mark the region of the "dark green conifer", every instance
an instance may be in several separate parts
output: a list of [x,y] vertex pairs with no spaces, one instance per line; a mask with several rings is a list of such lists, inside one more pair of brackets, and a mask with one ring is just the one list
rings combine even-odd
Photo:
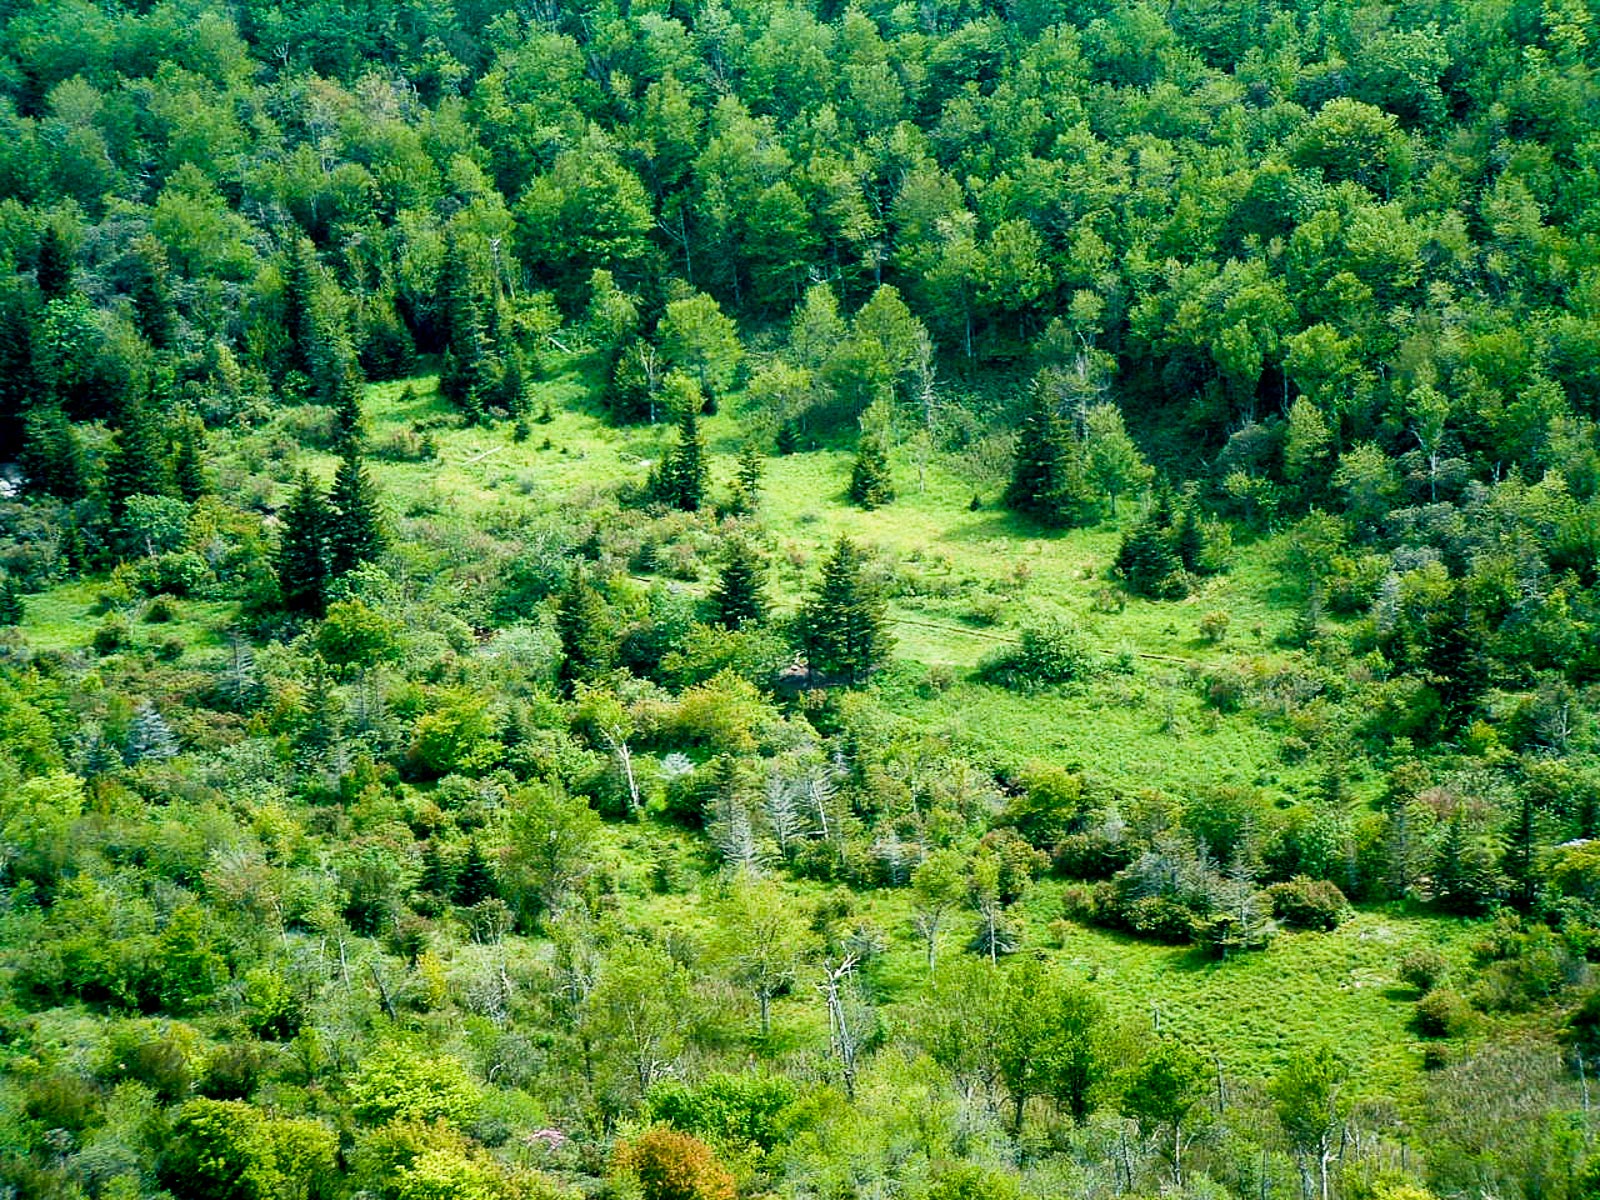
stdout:
[[841,537],[823,568],[822,578],[818,591],[801,612],[801,630],[803,646],[810,669],[855,685],[864,682],[886,663],[893,642],[887,628],[886,606],[881,594],[866,573],[867,556],[846,537]]
[[574,571],[558,602],[556,624],[563,652],[560,676],[564,683],[587,682],[600,678],[613,666],[616,652],[607,605],[598,590],[590,583],[584,570],[580,568]]
[[29,486],[64,500],[76,500],[84,495],[84,470],[76,434],[58,402],[47,400],[28,409],[24,417],[21,465]]
[[698,511],[704,501],[708,477],[705,441],[698,424],[699,413],[696,405],[689,403],[680,406],[677,442],[669,452],[660,475],[660,499],[681,511]]
[[307,238],[296,238],[290,249],[284,283],[284,309],[285,331],[289,337],[287,369],[298,372],[309,379],[315,376],[317,363],[321,357],[320,336],[316,312],[315,293],[319,273],[313,245]]
[[479,301],[466,249],[453,232],[447,235],[439,282],[439,318],[444,347],[439,384],[440,392],[474,421],[482,420],[492,377],[482,306]]
[[209,491],[210,487],[204,464],[206,439],[203,425],[198,420],[190,418],[179,423],[175,441],[172,473],[178,493],[186,502],[193,503]]
[[766,566],[756,549],[743,539],[735,539],[729,546],[726,559],[711,597],[713,622],[732,631],[750,624],[758,624],[766,620],[767,606],[765,595]]
[[342,575],[361,563],[374,560],[382,553],[385,543],[376,489],[359,456],[352,452],[343,458],[335,474],[328,501],[328,543],[330,567],[334,575]]
[[54,224],[47,224],[42,235],[36,262],[36,276],[38,287],[46,300],[60,299],[67,296],[74,290],[73,273],[73,257],[63,237]]
[[447,898],[452,894],[454,877],[437,839],[431,838],[424,844],[421,856],[421,870],[417,888],[425,894]]
[[163,435],[152,405],[142,397],[131,395],[125,397],[118,414],[114,445],[106,460],[105,475],[107,504],[114,522],[120,522],[129,497],[137,495],[166,495],[170,490],[166,469],[166,448]]
[[174,339],[176,319],[169,287],[170,269],[165,251],[159,240],[147,235],[136,242],[129,260],[130,272],[129,290],[139,331],[156,350],[169,349]]
[[301,471],[295,490],[283,512],[283,527],[275,564],[283,608],[291,612],[320,616],[326,604],[327,587],[330,579],[329,530],[329,512],[321,491],[308,473]]
[[1012,478],[1002,500],[1007,508],[1030,516],[1044,524],[1057,526],[1071,524],[1076,517],[1084,494],[1077,445],[1067,422],[1058,415],[1054,397],[1045,382],[1037,379],[1029,391],[1028,406],[1018,432]]
[[13,575],[7,573],[0,577],[0,627],[16,626],[22,623],[25,613],[23,594]]
[[452,899],[459,906],[470,907],[494,896],[498,890],[491,865],[474,839],[469,843],[466,855],[454,883]]
[[880,507],[892,501],[895,495],[889,461],[883,438],[876,430],[866,430],[860,435],[856,457],[853,465],[849,493],[851,500],[861,507],[870,510]]

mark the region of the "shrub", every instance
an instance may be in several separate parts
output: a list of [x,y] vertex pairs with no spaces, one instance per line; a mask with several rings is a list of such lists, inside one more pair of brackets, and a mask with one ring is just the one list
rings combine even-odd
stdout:
[[1431,948],[1419,948],[1403,956],[1397,967],[1397,977],[1405,984],[1424,994],[1430,992],[1442,982],[1449,966],[1441,953]]
[[1231,622],[1230,615],[1225,611],[1217,610],[1206,613],[1201,619],[1198,628],[1200,636],[1205,642],[1214,644],[1220,642],[1226,635]]
[[1289,881],[1272,885],[1266,889],[1272,903],[1274,917],[1293,928],[1327,931],[1337,928],[1349,913],[1348,899],[1334,883],[1298,875]]
[[709,1147],[698,1139],[663,1126],[656,1126],[632,1140],[620,1143],[614,1154],[614,1165],[619,1171],[636,1179],[645,1200],[733,1200],[735,1193],[733,1177],[720,1164]]
[[1472,1022],[1472,1013],[1468,1002],[1461,994],[1450,989],[1436,988],[1425,995],[1417,1002],[1414,1022],[1418,1032],[1427,1037],[1458,1037],[1469,1028]]
[[1076,622],[1058,619],[1047,619],[1023,627],[1017,646],[1006,649],[986,660],[980,669],[981,676],[988,681],[1013,690],[1032,691],[1042,687],[1072,682],[1086,678],[1094,673],[1094,657],[1084,630]]

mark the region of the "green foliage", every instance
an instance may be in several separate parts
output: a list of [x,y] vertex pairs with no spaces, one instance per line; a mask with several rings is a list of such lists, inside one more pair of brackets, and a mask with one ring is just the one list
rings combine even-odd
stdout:
[[801,640],[811,669],[856,685],[864,682],[885,663],[893,641],[886,628],[884,603],[875,584],[866,574],[866,556],[852,541],[841,537],[825,565],[817,592],[804,608],[801,618]]
[[1027,624],[1020,630],[1016,647],[1003,650],[985,660],[981,668],[982,677],[1001,686],[1023,691],[1081,681],[1091,676],[1096,670],[1096,659],[1083,628],[1073,621],[1053,619]]

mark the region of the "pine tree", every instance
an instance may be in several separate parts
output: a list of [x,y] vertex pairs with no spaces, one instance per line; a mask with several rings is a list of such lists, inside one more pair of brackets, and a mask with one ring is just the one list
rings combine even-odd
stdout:
[[727,558],[711,596],[714,623],[728,629],[737,630],[749,624],[759,624],[767,618],[767,603],[764,593],[766,567],[757,551],[744,539],[736,539],[729,545]]
[[864,509],[871,510],[891,502],[895,495],[887,452],[881,435],[873,430],[866,430],[860,435],[857,453],[853,466],[849,494],[852,501]]
[[335,689],[331,671],[320,655],[314,655],[312,661],[312,678],[303,706],[303,715],[297,739],[297,749],[311,760],[319,760],[339,741],[343,712],[342,702]]
[[361,563],[375,560],[383,552],[385,541],[376,489],[359,456],[352,451],[344,457],[335,474],[328,501],[328,544],[330,569],[334,575],[342,575]]
[[21,461],[24,474],[31,486],[63,500],[76,500],[84,495],[84,468],[76,436],[59,402],[47,401],[29,408],[25,416]]
[[1019,431],[1012,478],[1002,500],[1007,507],[1050,525],[1067,525],[1076,518],[1083,492],[1078,449],[1069,427],[1057,414],[1054,398],[1042,380],[1036,380],[1029,393],[1029,405]]
[[497,887],[491,865],[483,854],[477,842],[473,840],[469,842],[467,853],[455,880],[452,895],[453,902],[461,907],[470,907],[496,895]]
[[338,369],[333,399],[339,443],[342,447],[349,448],[359,445],[366,429],[363,408],[364,390],[366,381],[358,362],[354,356],[345,356]]
[[592,681],[604,675],[613,665],[616,649],[613,641],[610,616],[604,598],[589,582],[582,568],[574,571],[558,603],[556,625],[563,652],[560,679],[567,684]]
[[180,423],[176,435],[173,458],[172,473],[178,493],[186,502],[194,503],[209,491],[210,487],[204,465],[205,453],[205,429],[198,420],[190,419]]
[[328,540],[330,517],[323,495],[308,473],[302,472],[283,515],[283,529],[275,563],[283,607],[291,612],[320,616],[325,606],[330,567]]
[[38,286],[46,301],[69,296],[74,289],[73,276],[73,257],[58,229],[52,224],[47,224],[40,242],[36,264],[36,277]]
[[803,645],[810,668],[829,676],[840,676],[853,685],[862,683],[885,663],[893,643],[887,629],[885,601],[866,575],[866,556],[846,537],[841,537],[824,567],[819,591],[803,610],[801,624]]
[[14,576],[8,573],[0,578],[0,627],[16,626],[21,624],[25,615],[23,594]]
[[1132,592],[1158,599],[1176,599],[1188,594],[1189,583],[1175,545],[1174,516],[1171,493],[1164,488],[1158,494],[1150,511],[1140,523],[1123,537],[1114,567]]

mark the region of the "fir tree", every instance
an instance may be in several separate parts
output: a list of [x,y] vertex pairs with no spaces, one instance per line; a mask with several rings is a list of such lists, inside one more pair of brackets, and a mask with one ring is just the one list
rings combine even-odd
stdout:
[[290,250],[283,290],[285,330],[289,339],[287,368],[312,379],[321,353],[315,298],[318,271],[313,244],[304,237],[296,239]]
[[340,698],[335,690],[331,671],[319,654],[312,657],[312,673],[310,685],[302,707],[303,714],[297,739],[297,749],[312,760],[319,760],[338,742],[343,711]]
[[176,320],[168,282],[170,270],[165,250],[159,240],[147,235],[136,242],[129,260],[130,272],[129,290],[139,331],[156,350],[168,349],[174,340]]
[[866,573],[866,556],[846,537],[841,537],[824,566],[819,591],[802,611],[801,626],[803,645],[810,669],[842,678],[853,685],[863,682],[886,662],[893,641],[887,630],[885,601]]
[[588,682],[603,676],[613,665],[616,650],[612,636],[610,615],[603,597],[589,581],[582,568],[574,571],[559,600],[556,615],[556,626],[563,652],[560,676],[564,683]]
[[1047,525],[1067,525],[1075,519],[1083,497],[1080,456],[1069,426],[1057,413],[1054,398],[1043,381],[1039,379],[1029,391],[1029,405],[1019,430],[1012,478],[1002,500],[1009,509],[1026,514]]
[[797,452],[799,448],[799,428],[793,420],[782,422],[779,426],[775,440],[775,449],[777,454],[781,456],[788,456]]
[[475,840],[471,840],[460,870],[455,879],[452,894],[454,903],[462,907],[470,907],[496,895],[497,887],[492,867]]
[[376,489],[359,456],[352,451],[343,458],[335,474],[328,500],[328,530],[327,535],[330,569],[334,575],[342,575],[361,563],[372,561],[382,553],[385,543]]
[[761,483],[764,471],[763,457],[759,448],[753,441],[747,441],[741,446],[736,468],[731,509],[736,512],[751,513],[759,507]]
[[0,578],[0,628],[20,625],[24,619],[25,613],[23,594],[14,576],[8,573]]
[[172,473],[178,493],[186,502],[193,503],[211,490],[204,465],[205,453],[205,429],[198,420],[190,419],[180,423],[176,435],[172,467]]
[[323,495],[308,473],[302,472],[283,515],[283,529],[275,564],[283,607],[291,612],[320,616],[325,606],[327,588],[330,578],[330,563],[328,541],[330,517]]
[[344,356],[338,370],[333,400],[339,443],[342,447],[349,448],[359,445],[365,429],[363,406],[365,379],[358,362],[353,356]]
[[454,876],[436,838],[430,838],[424,845],[421,856],[421,870],[417,888],[425,894],[447,898],[453,891]]
[[439,387],[441,393],[474,421],[482,420],[487,391],[491,382],[489,356],[482,308],[479,304],[468,254],[454,232],[447,235],[438,288],[440,326],[444,344]]
[[860,435],[856,457],[853,465],[849,493],[850,499],[862,508],[872,510],[893,501],[895,495],[887,452],[881,435],[873,430],[867,430]]
[[30,486],[63,500],[76,500],[84,495],[84,469],[76,435],[59,403],[48,401],[29,408],[24,418],[24,431],[21,452],[21,466]]
[[106,493],[108,506],[114,521],[120,522],[129,497],[137,495],[164,495],[169,489],[166,475],[164,439],[150,403],[143,399],[129,396],[121,406],[113,449],[106,459]]
[[179,752],[177,740],[169,725],[154,706],[147,701],[138,708],[129,724],[124,753],[124,760],[130,767],[148,759],[165,759],[173,757]]
[[757,551],[744,539],[736,539],[729,546],[728,555],[711,596],[714,623],[728,629],[737,630],[749,624],[759,624],[767,618],[767,602],[764,594],[766,567]]
[[73,275],[73,257],[63,237],[54,224],[47,224],[40,242],[36,264],[36,278],[39,289],[47,301],[66,297],[74,290]]
[[1123,537],[1114,567],[1130,590],[1137,594],[1159,599],[1176,599],[1188,594],[1189,582],[1175,544],[1173,505],[1170,493],[1163,488],[1147,516]]
[[698,391],[695,387],[692,396],[679,406],[678,440],[665,459],[660,473],[659,499],[682,511],[698,511],[704,501],[708,475],[705,441],[698,424],[699,414]]

